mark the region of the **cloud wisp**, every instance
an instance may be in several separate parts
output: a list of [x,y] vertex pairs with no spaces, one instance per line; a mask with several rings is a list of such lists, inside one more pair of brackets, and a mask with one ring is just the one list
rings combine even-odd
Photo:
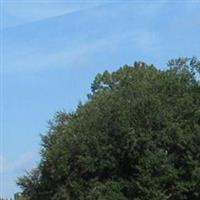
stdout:
[[2,15],[3,19],[1,21],[1,28],[6,28],[15,26],[32,22],[49,18],[66,14],[68,14],[81,11],[82,10],[89,9],[100,5],[102,3],[99,1],[89,2],[85,3],[82,1],[66,2],[68,1],[58,1],[60,2],[48,0],[44,1],[20,1],[6,0],[2,0]]
[[28,169],[30,168],[34,165],[36,161],[37,155],[35,152],[28,152],[23,154],[16,159],[11,161],[11,160],[6,159],[3,155],[0,155],[0,164],[1,162],[0,169],[0,174],[15,173],[19,172],[23,172]]
[[132,45],[136,49],[140,51],[147,52],[152,49],[160,51],[160,38],[158,34],[154,32],[147,30],[136,30],[134,31],[129,31],[122,33],[116,34],[112,34],[109,36],[97,39],[93,41],[88,41],[78,44],[70,48],[64,48],[59,51],[45,52],[42,53],[39,49],[32,49],[30,53],[30,51],[24,47],[20,52],[14,52],[5,56],[5,61],[7,68],[4,70],[9,73],[24,72],[33,72],[47,69],[52,68],[74,67],[85,66],[90,65],[90,60],[96,57],[98,60],[98,55],[101,55],[101,52],[107,52],[111,54],[119,53],[121,47],[120,46],[128,40],[130,41],[129,46]]

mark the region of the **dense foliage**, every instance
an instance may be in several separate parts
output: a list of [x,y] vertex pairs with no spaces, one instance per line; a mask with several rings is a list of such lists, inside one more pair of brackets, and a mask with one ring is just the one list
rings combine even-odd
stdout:
[[200,84],[199,80],[200,74],[200,62],[197,58],[187,59],[181,58],[169,61],[167,70],[158,70],[152,65],[148,65],[142,62],[137,62],[131,66],[125,65],[115,72],[111,73],[107,71],[97,75],[91,87],[92,91],[88,96],[88,101],[84,104],[79,104],[74,113],[59,112],[51,123],[47,134],[42,137],[41,161],[38,167],[23,177],[19,178],[18,183],[21,187],[24,195],[28,200],[151,200],[200,200]]

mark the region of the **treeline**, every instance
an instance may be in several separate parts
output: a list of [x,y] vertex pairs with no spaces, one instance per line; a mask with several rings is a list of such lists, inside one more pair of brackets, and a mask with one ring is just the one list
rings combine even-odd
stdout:
[[102,74],[98,74],[91,86],[91,92],[86,103],[78,105],[77,109],[72,113],[58,112],[53,120],[49,124],[49,128],[46,134],[42,136],[41,160],[37,168],[18,179],[18,184],[22,189],[23,196],[28,200],[151,200],[200,200],[200,75],[200,61],[196,58],[180,58],[169,60],[167,69],[158,69],[154,66],[141,62],[136,62],[132,65],[125,65],[115,72],[106,71]]

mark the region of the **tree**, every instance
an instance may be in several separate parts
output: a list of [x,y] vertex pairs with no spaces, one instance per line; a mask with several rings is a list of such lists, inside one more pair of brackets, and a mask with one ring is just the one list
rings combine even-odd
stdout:
[[30,200],[121,200],[195,200],[200,199],[200,91],[200,61],[196,58],[189,59],[181,58],[169,61],[167,70],[158,70],[152,65],[148,65],[142,62],[137,62],[131,66],[125,65],[115,72],[111,73],[107,71],[97,75],[91,87],[92,92],[88,96],[88,101],[84,104],[79,104],[75,112],[71,113],[59,112],[50,124],[48,132],[42,138],[41,160],[38,167],[18,180],[23,192],[22,194]]

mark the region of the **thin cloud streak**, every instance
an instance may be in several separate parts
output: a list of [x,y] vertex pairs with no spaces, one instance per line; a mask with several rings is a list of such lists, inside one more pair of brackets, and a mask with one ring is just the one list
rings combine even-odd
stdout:
[[25,73],[27,72],[31,72],[48,69],[49,68],[58,68],[79,66],[86,67],[92,57],[97,57],[99,51],[104,52],[108,51],[111,53],[116,53],[117,49],[119,52],[120,44],[121,44],[128,39],[134,48],[142,51],[147,52],[153,49],[159,53],[161,46],[161,39],[159,35],[153,32],[146,30],[136,30],[131,32],[126,32],[122,34],[116,34],[118,35],[113,34],[108,37],[97,39],[97,40],[80,44],[76,44],[73,48],[64,49],[58,52],[48,52],[50,53],[41,52],[37,49],[31,51],[25,48],[23,51],[18,52],[14,52],[6,56],[5,61],[7,68],[4,70],[8,73],[12,73],[21,72]]
[[41,2],[37,1],[33,2],[24,1],[18,2],[20,1],[3,1],[2,6],[3,4],[2,12],[3,20],[1,20],[1,28],[8,28],[37,21],[43,20],[45,19],[59,16],[73,13],[81,11],[87,9],[91,9],[100,5],[102,5],[102,3],[98,2],[93,2],[87,3],[79,2],[81,3],[76,2],[72,3],[73,2],[66,2],[62,1],[58,2],[54,1],[45,1]]
[[21,172],[22,172],[28,169],[29,168],[33,167],[33,166],[36,160],[37,156],[38,155],[34,152],[27,152],[29,153],[25,153],[20,156],[16,160],[12,160],[12,161],[7,159],[1,155],[0,156],[0,164],[1,162],[0,169],[0,174],[12,173]]

